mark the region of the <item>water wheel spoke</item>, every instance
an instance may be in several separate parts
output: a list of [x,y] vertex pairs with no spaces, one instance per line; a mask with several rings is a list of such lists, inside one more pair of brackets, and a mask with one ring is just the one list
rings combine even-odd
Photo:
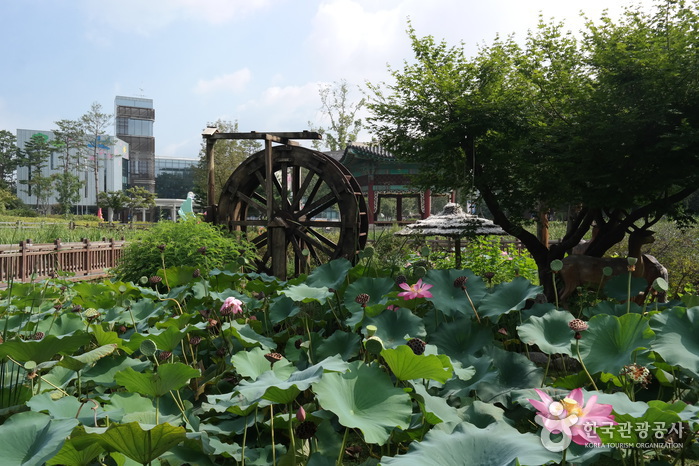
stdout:
[[318,253],[313,245],[308,244],[307,246],[309,251],[309,253],[315,262],[319,264],[322,264],[323,262]]
[[[315,177],[315,173],[308,170],[301,184],[294,194],[294,201],[296,206],[300,206],[300,203],[309,187],[314,178],[316,178],[316,185],[313,192],[317,192],[322,181],[319,177],[317,178]],[[306,202],[312,201],[312,196],[309,196]],[[301,175],[299,172],[299,179]]]
[[[330,257],[333,257],[334,249],[337,245],[331,241],[311,229],[306,230],[311,232],[315,235],[313,236],[308,235],[306,231],[296,228],[293,234],[303,239],[302,240],[306,243],[309,248],[313,247],[319,249]],[[328,245],[323,244],[324,242]],[[321,242],[322,240],[326,241]]]
[[250,198],[241,192],[236,193],[236,197],[245,203],[250,207],[252,207],[258,210],[262,213],[266,213],[266,201],[259,193],[253,192]]
[[307,198],[305,204],[307,206],[313,203],[314,200],[323,183],[323,181],[321,177],[317,177],[316,181]]
[[324,196],[318,200],[310,204],[308,204],[299,212],[299,216],[305,215],[309,218],[313,218],[314,216],[319,214],[333,205],[337,203],[337,199],[333,193],[329,193]]
[[255,247],[259,249],[263,247],[266,243],[267,241],[268,233],[269,232],[265,231],[251,241],[255,246]]
[[306,230],[314,236],[318,240],[334,250],[338,247],[338,243],[330,239],[319,231],[313,228],[307,228]]

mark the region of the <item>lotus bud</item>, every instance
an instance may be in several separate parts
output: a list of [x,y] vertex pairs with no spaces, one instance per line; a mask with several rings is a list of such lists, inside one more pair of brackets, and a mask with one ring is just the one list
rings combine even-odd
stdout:
[[296,416],[297,420],[301,422],[305,421],[306,417],[306,413],[304,408],[301,405],[297,411]]

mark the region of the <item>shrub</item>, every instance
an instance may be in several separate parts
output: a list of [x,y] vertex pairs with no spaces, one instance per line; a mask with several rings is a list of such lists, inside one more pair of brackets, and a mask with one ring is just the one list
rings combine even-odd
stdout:
[[246,240],[231,234],[214,225],[194,219],[172,222],[161,222],[144,232],[139,240],[129,242],[119,263],[114,272],[117,278],[124,281],[137,281],[143,276],[154,276],[165,262],[165,267],[186,266],[198,267],[203,274],[215,268],[222,268],[230,264],[251,264],[255,257],[255,247]]

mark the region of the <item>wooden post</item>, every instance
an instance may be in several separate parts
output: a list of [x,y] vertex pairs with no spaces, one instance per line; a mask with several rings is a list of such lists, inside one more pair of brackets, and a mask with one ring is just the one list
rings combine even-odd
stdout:
[[461,242],[459,237],[457,236],[454,241],[455,245],[455,267],[457,270],[461,268]]
[[19,266],[19,270],[18,277],[19,281],[25,281],[27,277],[27,248],[28,244],[24,241],[20,241],[19,245],[20,247],[20,253],[21,257]]
[[88,275],[89,274],[90,266],[90,256],[89,252],[90,246],[89,240],[87,238],[83,238],[84,248],[84,254],[83,269],[84,275]]
[[216,140],[209,137],[206,140],[206,147],[205,152],[207,163],[207,180],[208,184],[207,193],[207,203],[206,220],[213,223],[215,222],[216,206],[216,201],[215,196],[216,192],[215,179],[215,163],[213,149]]

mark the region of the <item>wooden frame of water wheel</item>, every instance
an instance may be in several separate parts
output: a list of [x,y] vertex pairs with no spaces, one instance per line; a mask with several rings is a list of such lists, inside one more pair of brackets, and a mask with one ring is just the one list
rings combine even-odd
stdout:
[[[207,158],[216,139],[237,139],[252,138],[265,140],[265,149],[247,158],[233,173],[224,186],[217,206],[209,209],[217,224],[225,225],[231,230],[243,231],[259,250],[258,270],[286,280],[290,265],[295,275],[308,272],[311,264],[320,265],[330,260],[343,257],[353,261],[358,253],[366,244],[368,227],[367,207],[358,182],[343,165],[322,153],[296,145],[292,139],[320,138],[316,133],[303,132],[299,133],[215,133],[207,136]],[[279,142],[284,145],[272,146],[271,142]],[[212,175],[208,186],[211,193]],[[209,160],[210,176],[212,164]]]

